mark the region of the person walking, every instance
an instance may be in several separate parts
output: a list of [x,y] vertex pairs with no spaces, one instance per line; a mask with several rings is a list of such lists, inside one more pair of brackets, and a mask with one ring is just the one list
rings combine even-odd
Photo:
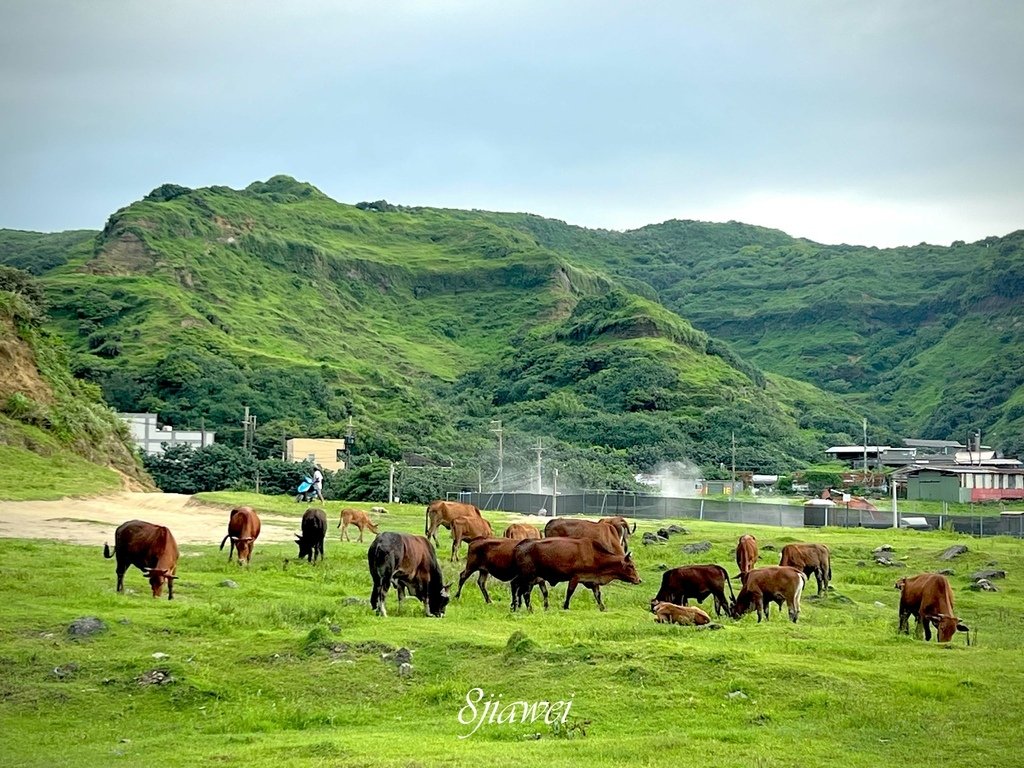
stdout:
[[314,492],[319,499],[321,503],[325,502],[323,494],[323,487],[324,477],[321,466],[318,463],[313,466],[315,467],[312,478],[313,482],[312,484]]

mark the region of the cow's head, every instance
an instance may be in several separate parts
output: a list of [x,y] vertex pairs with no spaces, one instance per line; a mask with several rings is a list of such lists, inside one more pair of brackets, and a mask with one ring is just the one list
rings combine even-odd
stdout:
[[444,584],[436,593],[432,588],[428,597],[428,603],[429,615],[440,618],[443,617],[447,606],[450,600],[450,594],[451,582]]
[[244,560],[248,560],[251,556],[253,548],[253,543],[256,537],[231,537],[236,547],[239,564]]
[[623,558],[622,563],[622,569],[619,575],[621,580],[634,584],[639,584],[643,582],[640,577],[630,552],[627,552]]
[[901,591],[904,589],[906,581],[906,577],[902,577],[895,582],[894,587],[896,590]]
[[[943,614],[936,614],[928,617],[928,621],[932,623],[935,627],[938,635],[938,642],[947,642],[951,641],[957,631],[969,633],[969,628],[956,617]],[[968,633],[968,645],[970,641]]]
[[177,578],[175,575],[170,574],[167,569],[159,568],[151,568],[143,571],[143,573],[148,579],[152,589],[153,598],[158,598],[162,596],[163,585]]
[[298,555],[298,559],[301,559],[305,557],[312,557],[312,546],[306,543],[302,535],[296,535],[295,542],[298,546],[299,550]]

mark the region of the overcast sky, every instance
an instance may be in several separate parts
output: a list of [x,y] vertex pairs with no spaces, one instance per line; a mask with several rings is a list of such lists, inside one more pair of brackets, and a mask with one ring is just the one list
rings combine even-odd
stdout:
[[970,241],[1024,227],[1024,3],[979,1],[607,2],[426,0],[422,2],[258,1],[3,0],[0,4],[0,227],[42,230],[101,227],[109,214],[163,183],[242,186],[281,172],[308,181],[342,202],[381,199],[401,204],[532,212],[586,226],[627,229],[674,218],[747,221],[823,242],[884,245]]

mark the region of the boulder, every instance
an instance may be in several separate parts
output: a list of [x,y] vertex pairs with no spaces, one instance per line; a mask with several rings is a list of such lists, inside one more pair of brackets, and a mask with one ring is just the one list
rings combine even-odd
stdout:
[[644,532],[642,539],[642,545],[650,545],[667,543],[668,539],[649,532]]
[[972,581],[1000,579],[1006,578],[1006,571],[1002,570],[988,569],[984,569],[974,573],[970,577]]
[[939,555],[939,559],[948,561],[969,551],[967,546],[963,545],[954,545],[945,550],[942,554]]
[[670,533],[677,534],[688,535],[689,531],[684,527],[676,524],[672,524],[667,527],[667,529]]
[[1000,591],[986,579],[980,579],[969,585],[969,589],[976,591],[986,591],[993,592]]
[[219,583],[219,586],[222,587],[232,589],[238,589],[238,584],[234,581],[230,579],[226,579]]
[[75,620],[68,626],[67,633],[74,637],[87,637],[107,630],[107,626],[101,619],[94,617],[83,617]]
[[711,550],[712,546],[711,542],[707,541],[703,541],[692,544],[689,544],[682,547],[682,551],[687,554],[695,554],[707,552]]
[[892,545],[885,544],[887,545],[882,545],[873,550],[873,554],[878,554],[884,552],[894,552]]
[[670,538],[671,532],[666,528],[660,528],[656,533],[657,536],[666,539],[666,540]]

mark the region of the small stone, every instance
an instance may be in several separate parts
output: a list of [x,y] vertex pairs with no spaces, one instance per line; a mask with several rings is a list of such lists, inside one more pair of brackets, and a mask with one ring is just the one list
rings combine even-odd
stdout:
[[340,625],[336,624],[331,624],[329,628],[330,631],[334,634],[338,634],[342,631]]
[[67,633],[75,637],[86,637],[101,632],[106,631],[107,626],[101,619],[94,617],[85,617],[74,620],[68,627]]
[[392,659],[393,663],[400,665],[412,662],[412,651],[405,647],[401,647],[393,654]]
[[882,545],[873,550],[873,553],[876,554],[883,552],[894,552],[892,545],[885,544],[887,545]]
[[776,549],[775,545],[771,544],[765,544],[760,547],[761,550],[768,551],[776,551]]
[[986,567],[994,567],[998,566],[999,562],[994,560],[986,563]]
[[220,582],[219,586],[231,589],[238,589],[238,584],[234,581],[230,579],[227,579]]
[[644,532],[641,543],[646,546],[656,544],[666,543],[667,539],[650,532]]
[[861,560],[856,563],[856,566],[860,567],[864,567],[867,565],[866,561]]
[[122,618],[118,620],[118,624],[124,625],[126,626],[131,624],[131,621],[127,618]]
[[158,660],[169,658],[168,654],[161,652],[156,652],[152,654],[152,658]]
[[937,573],[943,575],[955,575],[955,570],[951,568],[946,568],[938,571]]
[[342,600],[342,605],[348,606],[357,605],[368,605],[369,601],[366,599],[353,596],[349,596]]
[[136,682],[141,686],[160,685],[165,685],[174,682],[174,678],[165,670],[154,669],[136,678]]
[[874,606],[880,608],[884,608],[886,607],[884,603],[878,601],[874,601]]
[[984,569],[974,573],[970,577],[972,581],[999,579],[1006,579],[1006,573],[1004,570]]
[[398,674],[402,677],[406,677],[412,674],[413,668],[411,664],[406,662],[399,665],[398,670]]
[[119,743],[126,744],[130,744],[131,740],[127,738],[123,738],[119,740]]
[[659,563],[655,566],[658,571],[664,571],[668,570],[668,565],[664,563]]
[[737,690],[731,692],[727,694],[727,699],[740,700],[744,700],[749,699],[749,695],[748,697],[744,692]]
[[1000,591],[986,579],[980,579],[969,585],[969,589],[976,591],[984,591],[995,592]]
[[945,550],[942,554],[939,555],[939,559],[944,560],[950,560],[969,551],[967,546],[963,545],[954,545]]
[[707,541],[703,541],[697,543],[686,545],[682,547],[682,551],[687,554],[694,554],[703,553],[711,550],[712,546],[711,542]]
[[706,630],[709,631],[713,631],[717,630],[724,629],[723,625],[716,623],[709,623],[709,624],[697,626],[695,630],[702,631]]
[[58,679],[62,680],[72,677],[80,668],[78,664],[73,662],[70,662],[54,668],[51,673]]

